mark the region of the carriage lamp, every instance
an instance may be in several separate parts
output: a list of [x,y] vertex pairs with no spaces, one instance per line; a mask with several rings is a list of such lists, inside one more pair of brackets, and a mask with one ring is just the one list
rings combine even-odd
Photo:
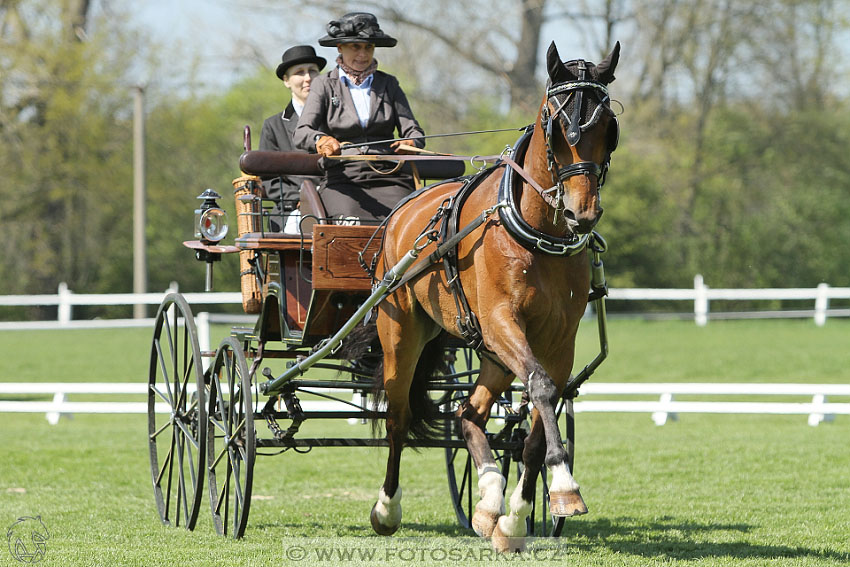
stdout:
[[227,216],[225,211],[219,207],[215,200],[222,197],[211,189],[206,189],[202,194],[197,197],[202,203],[199,208],[195,210],[195,237],[199,238],[203,244],[216,244],[220,241],[227,235],[228,229]]

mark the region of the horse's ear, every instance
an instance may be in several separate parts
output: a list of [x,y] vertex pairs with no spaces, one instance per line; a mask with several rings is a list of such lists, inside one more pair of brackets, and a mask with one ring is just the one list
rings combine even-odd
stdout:
[[620,51],[620,44],[618,40],[615,45],[611,53],[602,61],[596,65],[599,81],[604,84],[608,84],[614,81],[614,73],[619,59]]
[[552,84],[564,83],[570,79],[567,69],[561,60],[557,49],[553,40],[547,51],[547,68],[549,77]]

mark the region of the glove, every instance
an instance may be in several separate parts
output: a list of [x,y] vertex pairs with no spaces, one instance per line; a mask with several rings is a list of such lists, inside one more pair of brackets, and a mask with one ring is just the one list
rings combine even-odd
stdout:
[[416,152],[400,147],[404,145],[409,146],[416,147],[414,141],[410,139],[404,139],[402,140],[397,140],[391,143],[390,147],[396,154],[400,154],[409,155]]
[[325,157],[340,154],[340,144],[338,140],[331,136],[321,135],[316,142],[317,153]]

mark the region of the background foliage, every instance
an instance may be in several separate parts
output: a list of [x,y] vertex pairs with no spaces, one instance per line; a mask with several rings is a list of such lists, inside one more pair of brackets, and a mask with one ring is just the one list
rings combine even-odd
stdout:
[[[474,2],[384,3],[365,0],[344,5],[378,12],[384,27],[401,39],[397,48],[379,53],[382,68],[398,75],[427,133],[521,126],[534,119],[528,103],[539,98],[542,87],[539,57],[550,39],[538,36],[542,25],[555,23],[581,31],[588,49],[580,54],[561,51],[562,58],[600,59],[616,39],[624,46],[612,95],[623,104],[622,137],[604,193],[605,216],[599,227],[612,247],[606,262],[611,286],[684,287],[700,272],[712,287],[808,287],[824,281],[836,286],[849,286],[850,240],[848,74],[839,57],[848,33],[847,6],[831,0],[784,0],[738,3],[727,0],[610,0],[602,2],[547,0],[503,0],[497,10],[483,10]],[[129,292],[132,281],[132,77],[142,68],[168,75],[172,54],[162,52],[131,24],[121,3],[47,0],[0,1],[0,215],[6,229],[5,253],[0,256],[0,294],[53,293],[61,280],[78,292]],[[194,87],[191,75],[176,89],[164,78],[146,88],[149,290],[161,290],[176,280],[185,291],[201,289],[203,268],[180,243],[190,237],[194,198],[207,186],[219,191],[230,208],[230,181],[237,176],[243,125],[251,124],[257,140],[262,120],[283,107],[288,97],[269,62],[259,62],[240,82],[212,91]],[[515,133],[429,141],[431,149],[477,154],[497,153],[514,141]],[[340,5],[316,0],[306,7],[285,3],[298,13],[337,14]],[[218,278],[218,289],[237,289],[236,276]],[[227,258],[219,273],[236,273],[236,263]],[[521,64],[535,72],[518,86]]]

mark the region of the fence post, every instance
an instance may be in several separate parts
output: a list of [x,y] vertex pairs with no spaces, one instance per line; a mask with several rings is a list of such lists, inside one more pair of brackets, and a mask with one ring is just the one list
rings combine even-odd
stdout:
[[824,326],[827,316],[827,311],[829,304],[829,298],[828,294],[829,284],[825,283],[821,283],[817,286],[817,290],[815,302],[815,308],[814,321],[817,326]]
[[71,296],[72,292],[69,290],[66,282],[60,282],[58,286],[58,322],[63,325],[67,324],[71,321],[72,313]]
[[[59,411],[52,411],[46,413],[46,419],[50,425],[56,425],[59,423],[60,419],[63,414]],[[66,397],[64,392],[55,392],[53,399],[53,404],[58,408],[62,406],[66,402]],[[72,416],[69,413],[68,417]]]
[[698,326],[705,326],[708,321],[708,313],[709,305],[707,293],[707,286],[705,286],[703,277],[701,274],[697,274],[694,278],[695,299],[694,304],[694,311],[695,321]]

